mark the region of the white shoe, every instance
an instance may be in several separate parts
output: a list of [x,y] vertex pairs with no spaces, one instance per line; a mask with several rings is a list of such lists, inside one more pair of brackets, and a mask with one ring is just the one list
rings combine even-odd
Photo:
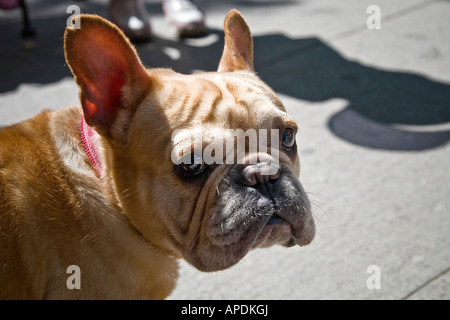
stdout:
[[203,13],[192,1],[188,0],[163,0],[163,10],[165,14],[168,19],[177,29],[179,35],[184,36],[189,36],[201,34],[206,31],[205,22],[205,17]]

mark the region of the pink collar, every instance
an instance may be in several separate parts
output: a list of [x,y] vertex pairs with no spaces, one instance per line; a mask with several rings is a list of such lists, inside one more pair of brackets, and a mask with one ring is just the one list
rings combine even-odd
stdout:
[[84,147],[87,154],[97,173],[98,177],[101,177],[103,168],[103,165],[98,151],[96,147],[98,144],[100,139],[100,135],[91,127],[85,121],[84,117],[82,117],[81,122],[80,129]]

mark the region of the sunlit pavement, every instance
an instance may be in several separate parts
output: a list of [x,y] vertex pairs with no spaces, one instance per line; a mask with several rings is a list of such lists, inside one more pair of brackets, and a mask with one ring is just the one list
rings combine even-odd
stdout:
[[[223,45],[222,22],[229,9],[236,8],[242,12],[254,34],[256,71],[280,96],[288,111],[294,116],[300,127],[298,140],[301,163],[301,180],[311,199],[317,227],[316,239],[308,247],[259,249],[252,252],[233,268],[210,274],[202,273],[182,262],[179,282],[170,299],[450,299],[450,144],[450,1],[387,0],[219,1],[198,2],[207,15],[208,35],[199,38],[179,40],[174,30],[164,18],[159,1],[147,1],[155,37],[153,42],[136,46],[143,61],[148,67],[170,67],[180,72],[213,71],[218,63]],[[62,37],[69,14],[65,9],[74,2],[55,0],[30,0],[30,16],[38,34],[34,49],[22,49],[20,11],[0,12],[0,127],[29,118],[45,108],[57,109],[78,103],[78,91],[64,59]],[[106,0],[75,2],[84,13],[96,13],[106,17]]]

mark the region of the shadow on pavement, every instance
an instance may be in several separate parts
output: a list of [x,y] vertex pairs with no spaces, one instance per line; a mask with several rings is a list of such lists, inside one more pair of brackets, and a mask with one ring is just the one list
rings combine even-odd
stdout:
[[[350,142],[372,148],[407,151],[408,150],[422,150],[437,147],[450,141],[450,130],[443,131],[433,130],[431,126],[450,122],[450,85],[430,80],[425,77],[410,73],[386,71],[366,66],[354,61],[347,60],[327,45],[316,38],[304,39],[293,39],[277,34],[255,38],[255,50],[263,51],[272,48],[294,48],[285,54],[282,60],[273,57],[258,63],[262,77],[278,92],[300,99],[315,102],[325,101],[334,98],[342,98],[348,101],[348,106],[331,117],[328,124],[333,133]],[[419,127],[427,126],[426,132]]]
[[[353,143],[371,148],[406,151],[411,150],[425,150],[446,144],[450,139],[450,130],[434,130],[431,126],[450,122],[450,85],[434,81],[419,75],[401,72],[386,71],[366,66],[354,61],[347,60],[317,38],[292,39],[280,34],[255,36],[255,65],[257,73],[276,91],[299,99],[315,102],[325,101],[334,98],[342,98],[348,101],[348,106],[331,117],[328,123],[330,130],[339,137]],[[1,48],[0,53],[0,94],[14,90],[22,83],[32,83],[49,84],[72,75],[64,61],[63,42],[63,33],[67,17],[35,20],[39,33],[37,47],[32,50],[21,49],[21,41],[17,34],[19,22],[4,25],[0,31]],[[215,71],[223,48],[223,35],[221,30],[210,30],[206,38],[186,39],[178,42],[156,37],[152,43],[136,45],[144,64],[150,67],[170,67],[179,72],[189,73],[195,70]],[[416,130],[421,126],[427,126],[427,130]],[[402,125],[413,126],[405,129]]]

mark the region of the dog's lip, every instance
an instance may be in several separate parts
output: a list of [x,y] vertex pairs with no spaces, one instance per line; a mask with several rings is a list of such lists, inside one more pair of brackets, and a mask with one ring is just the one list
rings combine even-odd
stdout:
[[261,243],[266,241],[270,237],[273,232],[282,232],[293,236],[293,227],[291,223],[276,213],[274,213],[263,220],[259,222],[256,233],[254,233],[254,240],[252,246],[253,247],[257,246]]
[[287,221],[277,214],[273,214],[268,220],[266,223],[266,225],[274,225],[282,223],[287,222]]
[[251,247],[257,247],[262,244],[268,242],[276,234],[280,235],[280,233],[285,234],[287,238],[293,238],[293,227],[290,222],[287,221],[276,214],[272,214],[267,221],[262,223],[262,227],[257,234]]

